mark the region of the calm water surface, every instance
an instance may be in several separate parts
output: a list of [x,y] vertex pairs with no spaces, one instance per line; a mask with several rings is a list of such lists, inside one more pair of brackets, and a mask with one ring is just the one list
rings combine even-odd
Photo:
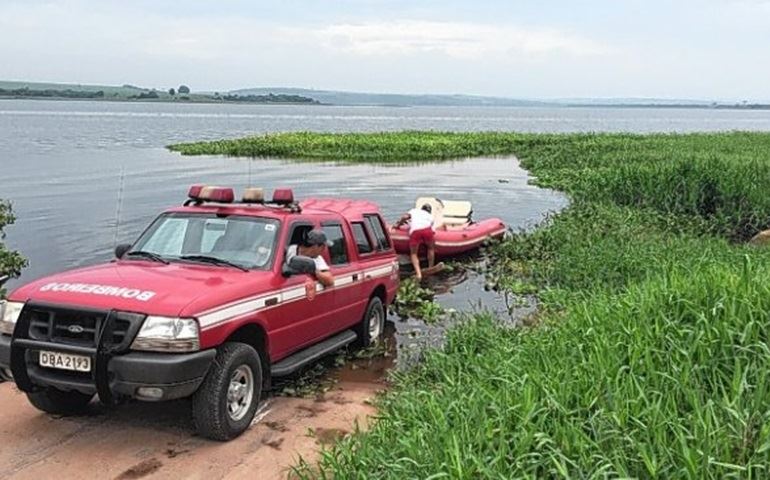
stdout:
[[110,259],[115,242],[131,241],[161,209],[183,202],[187,187],[193,183],[229,185],[239,189],[249,186],[293,186],[297,196],[340,196],[371,199],[379,202],[390,219],[411,205],[415,197],[425,194],[473,200],[477,217],[498,215],[515,228],[534,224],[549,210],[559,209],[565,202],[561,194],[527,185],[527,175],[512,158],[483,158],[416,166],[358,166],[326,164],[303,164],[271,159],[254,161],[217,157],[182,157],[163,148],[173,142],[232,137],[279,131],[369,131],[423,129],[464,131],[483,130],[508,130],[546,132],[579,131],[683,131],[770,130],[770,111],[754,111],[643,109],[589,109],[422,107],[416,108],[225,105],[202,105],[6,100],[0,102],[0,198],[12,199],[19,221],[8,230],[7,243],[27,255],[31,265],[11,286],[68,268]]

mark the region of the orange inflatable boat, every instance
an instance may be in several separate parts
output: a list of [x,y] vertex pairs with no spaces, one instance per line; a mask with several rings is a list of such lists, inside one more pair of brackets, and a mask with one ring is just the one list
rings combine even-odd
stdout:
[[[417,209],[426,203],[431,205],[434,221],[436,257],[445,257],[457,255],[479,248],[488,238],[500,238],[505,234],[506,226],[499,218],[491,218],[479,221],[472,221],[472,202],[464,201],[441,200],[431,197],[420,197],[415,203]],[[409,254],[408,224],[399,228],[391,230],[391,236],[396,252],[403,254]]]

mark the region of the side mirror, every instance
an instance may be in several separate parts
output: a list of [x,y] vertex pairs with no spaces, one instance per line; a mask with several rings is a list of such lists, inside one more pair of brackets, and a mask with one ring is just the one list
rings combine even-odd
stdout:
[[4,275],[0,276],[0,287],[2,287],[5,282],[9,280],[10,276],[8,275]]
[[282,271],[283,275],[287,277],[296,274],[313,274],[316,270],[316,265],[314,260],[308,256],[295,255],[283,266]]
[[130,244],[120,244],[116,246],[115,251],[115,257],[119,259],[122,258],[125,253],[129,251],[132,245]]

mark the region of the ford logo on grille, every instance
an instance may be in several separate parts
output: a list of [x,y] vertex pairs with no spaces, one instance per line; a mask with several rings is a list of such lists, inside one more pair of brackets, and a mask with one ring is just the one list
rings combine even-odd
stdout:
[[82,326],[78,325],[70,325],[67,329],[70,333],[77,334],[82,333],[84,332],[84,328]]

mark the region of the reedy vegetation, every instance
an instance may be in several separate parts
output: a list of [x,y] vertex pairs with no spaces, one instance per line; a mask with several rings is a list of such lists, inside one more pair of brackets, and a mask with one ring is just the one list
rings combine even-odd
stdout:
[[[10,202],[0,199],[0,277],[7,275],[15,277],[21,273],[21,269],[27,265],[27,261],[16,251],[8,250],[3,241],[5,237],[4,227],[13,224],[15,220],[12,210]],[[4,298],[5,290],[0,287],[0,299]]]
[[389,159],[400,161],[516,153],[541,184],[569,193],[573,204],[532,233],[523,233],[497,247],[497,273],[536,283],[544,308],[536,328],[507,330],[486,317],[477,317],[452,331],[445,350],[430,352],[422,367],[395,375],[395,387],[380,399],[378,420],[367,433],[357,433],[324,454],[319,468],[299,468],[299,474],[339,478],[463,478],[562,477],[587,478],[767,478],[770,473],[770,347],[770,251],[745,247],[742,242],[770,223],[770,135],[741,133],[678,135],[600,135],[453,134],[409,132],[367,135],[289,134],[218,145],[216,153],[282,156],[360,161]]
[[481,133],[410,132],[357,133],[344,134],[297,132],[272,134],[238,139],[177,144],[167,148],[188,155],[219,154],[223,155],[253,157],[279,157],[283,158],[340,161],[362,163],[372,162],[383,163],[405,163],[511,153],[519,140],[526,137],[515,134]]

